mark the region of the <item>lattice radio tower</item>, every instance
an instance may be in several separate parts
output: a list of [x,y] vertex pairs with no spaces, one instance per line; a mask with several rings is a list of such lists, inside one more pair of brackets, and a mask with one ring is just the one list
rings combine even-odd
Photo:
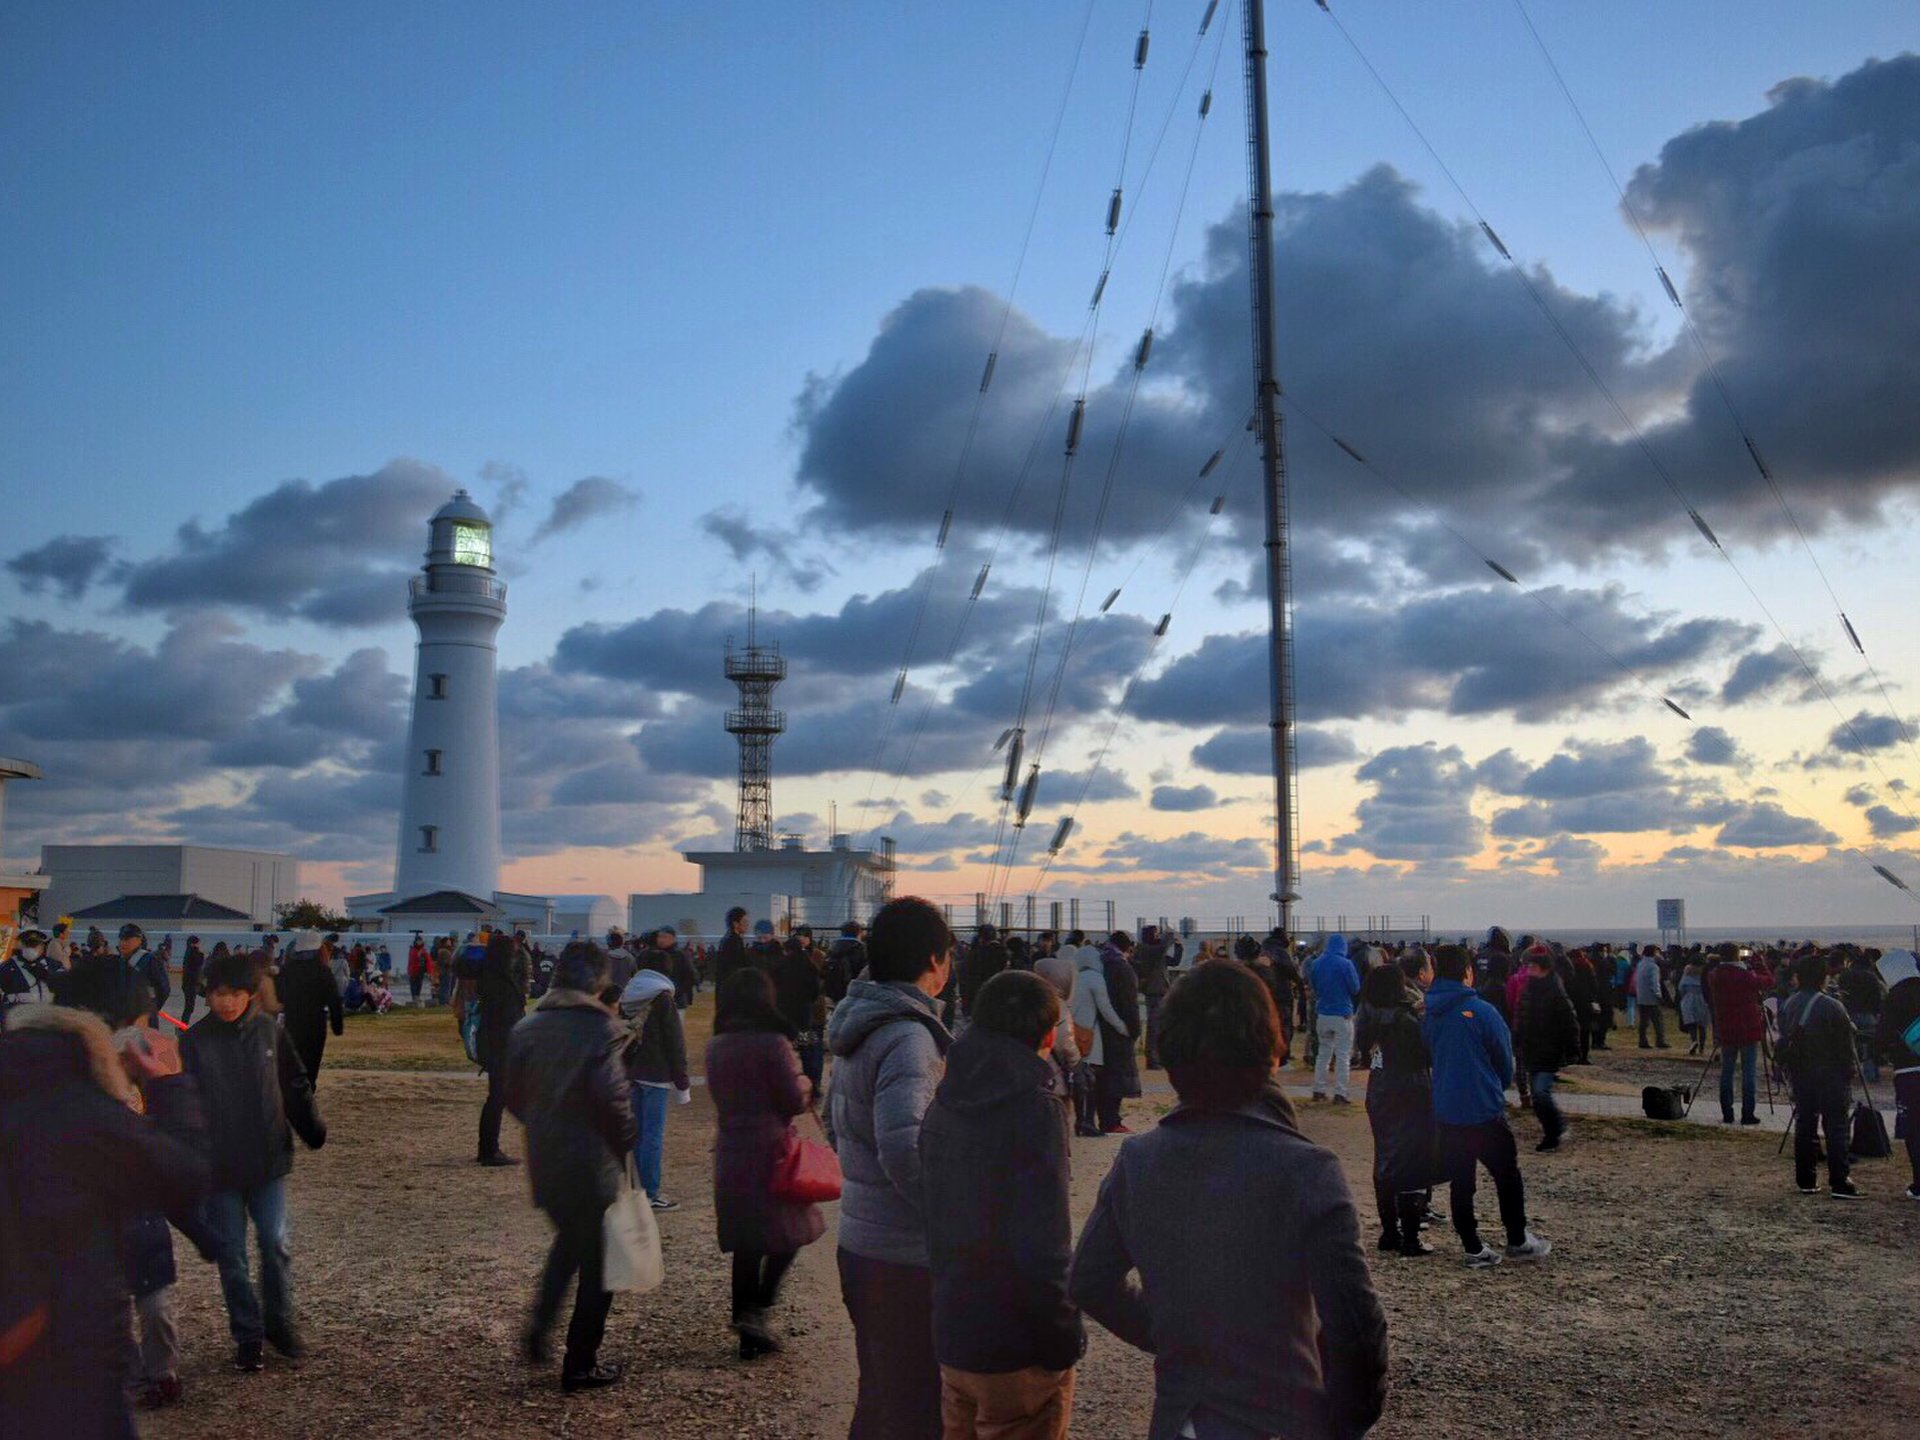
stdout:
[[726,644],[725,675],[740,688],[740,707],[726,712],[725,729],[738,739],[740,757],[735,846],[736,853],[772,849],[771,750],[773,739],[787,728],[784,713],[771,707],[773,688],[786,677],[787,668],[777,643],[763,647],[757,640],[757,584],[751,592],[745,649],[736,650],[730,635]]

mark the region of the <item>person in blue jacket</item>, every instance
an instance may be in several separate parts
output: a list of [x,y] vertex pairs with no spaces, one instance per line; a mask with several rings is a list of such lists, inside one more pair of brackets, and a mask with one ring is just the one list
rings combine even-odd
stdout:
[[[1435,980],[1427,992],[1423,1034],[1432,1055],[1434,1106],[1440,1171],[1450,1182],[1452,1219],[1470,1268],[1491,1268],[1503,1259],[1538,1260],[1550,1253],[1550,1243],[1527,1230],[1524,1183],[1519,1169],[1517,1144],[1506,1119],[1506,1088],[1513,1081],[1514,1063],[1510,1031],[1496,1010],[1472,989],[1473,961],[1464,946],[1444,945],[1434,951]],[[1504,1255],[1481,1242],[1474,1209],[1477,1167],[1485,1165],[1494,1183],[1507,1242]]]
[[1314,1100],[1326,1100],[1330,1075],[1335,1103],[1348,1105],[1355,1008],[1361,985],[1359,973],[1348,954],[1346,937],[1337,933],[1329,938],[1324,949],[1310,964],[1309,977],[1314,992],[1316,1016],[1315,1031],[1318,1043],[1312,1095]]

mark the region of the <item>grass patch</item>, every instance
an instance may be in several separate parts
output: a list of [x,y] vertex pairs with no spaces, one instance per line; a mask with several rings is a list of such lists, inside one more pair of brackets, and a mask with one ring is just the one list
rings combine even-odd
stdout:
[[[443,1007],[395,1008],[384,1015],[357,1014],[348,1016],[344,1036],[329,1038],[324,1067],[355,1071],[450,1072],[472,1073],[475,1068],[465,1053],[451,1008]],[[689,1064],[695,1074],[704,1071],[704,1052],[712,1033],[714,1002],[711,992],[703,992],[683,1015]]]

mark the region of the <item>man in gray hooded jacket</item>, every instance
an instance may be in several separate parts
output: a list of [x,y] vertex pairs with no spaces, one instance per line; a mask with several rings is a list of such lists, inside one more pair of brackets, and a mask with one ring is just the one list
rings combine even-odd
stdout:
[[859,1371],[858,1398],[849,1440],[938,1440],[942,1433],[941,1378],[933,1341],[931,1277],[918,1146],[921,1125],[939,1083],[951,1037],[940,1021],[938,999],[951,975],[954,939],[939,910],[923,899],[907,896],[888,903],[875,915],[868,940],[868,970],[833,1011],[826,1038],[835,1060],[828,1115],[844,1176],[838,1258],[843,1297],[854,1327]]

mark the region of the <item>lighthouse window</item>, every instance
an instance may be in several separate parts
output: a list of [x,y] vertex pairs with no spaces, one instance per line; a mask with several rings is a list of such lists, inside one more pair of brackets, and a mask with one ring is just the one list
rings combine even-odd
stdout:
[[420,852],[425,853],[437,853],[437,835],[439,826],[425,825],[420,827],[421,839]]
[[428,699],[444,699],[447,695],[447,675],[437,673],[429,675]]
[[442,766],[442,751],[437,749],[427,749],[425,753],[425,774],[429,776],[439,776],[443,773]]

